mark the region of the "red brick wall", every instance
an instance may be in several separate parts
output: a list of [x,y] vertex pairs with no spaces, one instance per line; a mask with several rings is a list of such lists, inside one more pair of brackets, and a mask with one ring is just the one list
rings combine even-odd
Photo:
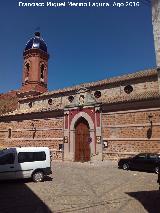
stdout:
[[[2,122],[0,124],[0,147],[5,147],[26,146],[46,146],[50,148],[52,150],[57,150],[58,154],[55,153],[54,156],[60,159],[60,155],[62,157],[61,153],[59,153],[59,144],[63,144],[63,118],[59,117],[61,118],[51,118],[31,120],[22,120],[18,121]],[[11,138],[9,138],[9,128],[11,128]]]
[[[42,92],[42,93],[47,91],[48,70],[48,61],[49,55],[38,49],[31,49],[24,52],[24,59],[23,74],[23,78],[21,92],[30,91],[30,90],[34,90],[38,92]],[[44,64],[44,78],[44,82],[41,82],[41,78],[40,65],[43,64]],[[28,81],[26,82],[25,80],[27,76],[26,75],[26,69],[25,64],[28,63],[29,63],[30,66],[28,74]]]
[[17,91],[9,91],[8,93],[4,94],[0,94],[0,115],[3,114],[8,113],[6,112],[15,111],[13,110],[17,109],[18,105],[18,101],[17,94],[16,95]]
[[[119,112],[102,114],[102,136],[104,141],[105,139],[108,143],[108,147],[104,149],[104,159],[111,158],[119,158],[125,155],[127,156],[133,154],[144,152],[160,152],[160,109],[151,109],[153,110],[132,111],[117,113]],[[152,115],[152,129],[150,124],[148,116],[150,115]]]

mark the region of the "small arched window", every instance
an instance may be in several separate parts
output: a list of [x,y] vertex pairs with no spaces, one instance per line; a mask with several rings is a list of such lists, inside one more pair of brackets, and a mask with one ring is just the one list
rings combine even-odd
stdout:
[[26,77],[30,76],[29,75],[30,68],[30,64],[28,63],[25,64],[26,70]]
[[10,127],[8,130],[8,138],[11,138],[12,136],[12,129]]
[[44,79],[44,64],[41,64],[40,69],[41,75],[41,79]]

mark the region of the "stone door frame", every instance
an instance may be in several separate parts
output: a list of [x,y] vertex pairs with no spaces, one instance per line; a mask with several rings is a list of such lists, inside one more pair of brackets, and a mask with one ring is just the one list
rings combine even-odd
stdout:
[[91,155],[94,154],[95,154],[95,126],[92,119],[87,113],[83,112],[79,112],[79,113],[75,115],[71,122],[70,129],[70,152],[72,153],[73,159],[74,161],[75,157],[75,125],[78,120],[82,117],[83,118],[87,121],[89,125],[89,130],[92,143],[91,141],[90,145],[90,149]]

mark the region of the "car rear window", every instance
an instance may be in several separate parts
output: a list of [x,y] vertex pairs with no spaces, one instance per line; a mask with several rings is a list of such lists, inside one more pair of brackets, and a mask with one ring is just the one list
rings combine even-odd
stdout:
[[151,154],[153,153],[149,154],[149,158],[153,159],[157,159],[160,158],[160,155],[158,154]]
[[158,157],[156,154],[150,154],[149,157],[150,158],[154,159]]
[[139,158],[146,158],[146,154],[140,154],[136,156]]
[[46,160],[46,155],[44,151],[40,151],[42,152],[19,152],[18,155],[18,162],[20,163],[27,162],[42,161]]

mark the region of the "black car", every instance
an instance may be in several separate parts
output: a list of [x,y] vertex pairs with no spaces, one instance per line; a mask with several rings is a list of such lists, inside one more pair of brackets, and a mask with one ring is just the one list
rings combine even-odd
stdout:
[[152,171],[158,174],[160,170],[160,154],[154,153],[141,153],[133,157],[122,159],[120,159],[118,163],[118,167],[123,169],[126,170],[130,169],[137,170],[148,171]]

